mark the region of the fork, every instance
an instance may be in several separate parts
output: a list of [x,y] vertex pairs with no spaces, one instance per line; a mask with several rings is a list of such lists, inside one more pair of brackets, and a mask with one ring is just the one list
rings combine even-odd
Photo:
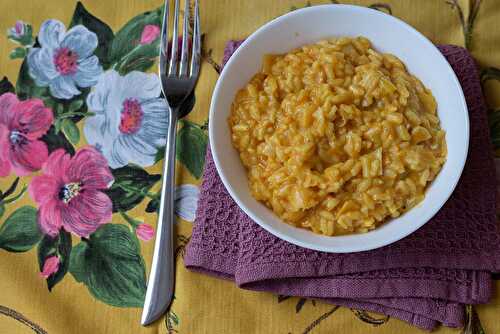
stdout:
[[167,136],[161,188],[161,197],[158,216],[157,231],[151,269],[141,321],[141,325],[147,325],[158,319],[165,312],[172,301],[174,288],[174,251],[173,226],[174,218],[175,152],[177,121],[188,113],[187,108],[181,108],[186,99],[193,91],[199,74],[201,53],[200,21],[198,0],[195,0],[194,19],[194,25],[192,33],[191,59],[188,65],[188,58],[190,53],[188,40],[189,30],[190,0],[185,0],[182,42],[180,57],[180,64],[178,64],[178,36],[179,0],[175,0],[175,7],[173,21],[171,49],[170,54],[168,50],[169,0],[165,0],[161,38],[159,72],[163,93],[169,106]]

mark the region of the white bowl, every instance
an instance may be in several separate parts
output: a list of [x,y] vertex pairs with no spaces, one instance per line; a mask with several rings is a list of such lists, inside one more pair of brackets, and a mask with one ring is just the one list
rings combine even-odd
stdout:
[[[297,10],[275,19],[258,29],[238,48],[224,68],[216,85],[210,107],[209,135],[211,148],[217,170],[230,195],[244,212],[257,223],[275,236],[302,247],[328,252],[354,252],[374,249],[394,242],[417,230],[434,216],[451,195],[460,177],[466,160],[469,140],[469,123],[467,107],[461,87],[452,69],[444,57],[430,41],[409,25],[394,17],[369,8],[346,5],[323,5]],[[376,50],[394,54],[406,64],[409,71],[418,77],[432,92],[437,101],[441,126],[445,130],[448,149],[447,161],[437,177],[428,189],[423,202],[400,217],[390,220],[369,233],[330,237],[318,235],[304,229],[296,228],[283,222],[270,210],[251,196],[245,170],[236,151],[232,146],[230,131],[227,121],[235,95],[261,68],[263,55],[285,53],[295,48],[333,36],[364,36],[371,40]]]

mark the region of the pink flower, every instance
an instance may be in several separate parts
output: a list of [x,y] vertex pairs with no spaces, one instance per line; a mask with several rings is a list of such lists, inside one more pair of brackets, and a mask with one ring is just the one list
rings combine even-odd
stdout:
[[43,232],[51,236],[56,236],[61,228],[82,237],[87,237],[101,225],[111,220],[112,212],[112,203],[109,197],[100,190],[109,188],[113,181],[113,177],[110,171],[105,158],[93,146],[87,146],[79,150],[72,157],[61,149],[52,152],[42,169],[43,175],[34,177],[29,187],[30,196],[39,204],[38,217],[38,222]]
[[47,258],[44,263],[42,273],[41,271],[40,276],[46,279],[53,274],[57,272],[59,268],[60,262],[59,258],[56,256],[52,256],[48,258]]
[[18,20],[15,25],[14,28],[15,33],[19,36],[22,36],[24,33],[24,23],[22,21]]
[[149,44],[153,42],[159,36],[160,32],[160,28],[158,26],[149,24],[145,26],[144,27],[141,36],[140,40],[140,44],[144,45],[145,44]]
[[154,234],[154,229],[150,225],[145,223],[140,223],[136,228],[136,233],[140,240],[147,241],[151,240]]
[[50,127],[53,121],[53,116],[52,111],[44,106],[42,100],[38,99],[32,99],[23,101],[19,101],[16,95],[11,93],[6,93],[0,96],[0,176],[7,176],[13,170],[18,176],[23,176],[39,169],[47,159],[48,151],[46,144],[38,139],[44,135]]

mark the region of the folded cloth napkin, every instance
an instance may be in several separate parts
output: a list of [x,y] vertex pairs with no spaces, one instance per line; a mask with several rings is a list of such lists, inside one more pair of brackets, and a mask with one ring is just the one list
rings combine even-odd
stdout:
[[[464,321],[464,304],[487,303],[492,293],[492,272],[500,271],[500,236],[495,214],[495,171],[487,121],[487,116],[475,62],[464,48],[453,46],[438,46],[457,74],[466,97],[470,121],[470,145],[468,159],[460,181],[451,197],[434,218],[413,234],[393,244],[371,251],[342,254],[325,253],[299,247],[277,238],[253,222],[233,201],[218,176],[210,151],[207,151],[206,164],[194,229],[185,256],[185,264],[189,269],[232,280],[239,286],[246,289],[274,292],[280,294],[323,299],[335,304],[382,313],[399,318],[424,329],[431,329],[440,323],[452,327],[462,326]],[[232,41],[226,46],[224,61],[228,59],[241,42]]]

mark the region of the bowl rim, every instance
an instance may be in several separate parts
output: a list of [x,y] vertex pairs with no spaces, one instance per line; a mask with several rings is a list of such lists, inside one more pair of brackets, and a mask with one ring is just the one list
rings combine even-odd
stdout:
[[[209,142],[213,159],[218,174],[228,192],[240,209],[261,227],[278,238],[302,247],[318,251],[333,253],[348,253],[366,251],[379,248],[396,242],[415,232],[434,217],[448,200],[454,191],[462,175],[468,155],[470,140],[470,127],[469,112],[463,90],[455,72],[447,60],[434,43],[409,24],[398,18],[380,11],[362,6],[342,4],[325,4],[298,9],[275,18],[269,21],[250,34],[235,51],[224,66],[213,90],[209,113],[209,120],[214,119],[215,111],[221,83],[231,65],[246,46],[254,40],[260,33],[269,28],[292,16],[303,15],[308,12],[318,11],[328,8],[344,8],[348,10],[363,12],[370,12],[370,15],[377,15],[382,16],[416,37],[423,43],[435,50],[437,56],[441,58],[451,74],[451,79],[458,90],[461,104],[464,110],[465,139],[466,145],[463,156],[456,166],[457,173],[455,179],[450,183],[442,204],[427,213],[415,224],[413,229],[409,229],[398,234],[391,235],[379,242],[374,242],[370,246],[356,244],[356,250],[349,249],[332,244],[332,247],[324,247],[320,245],[311,244],[293,236],[288,235],[274,229],[270,225],[263,222],[248,208],[235,191],[224,174],[222,165],[219,159],[219,153],[213,139],[215,130],[213,122],[209,122]],[[334,240],[337,236],[323,236]],[[348,236],[355,236],[358,234],[351,234]],[[359,235],[365,235],[369,233]]]

